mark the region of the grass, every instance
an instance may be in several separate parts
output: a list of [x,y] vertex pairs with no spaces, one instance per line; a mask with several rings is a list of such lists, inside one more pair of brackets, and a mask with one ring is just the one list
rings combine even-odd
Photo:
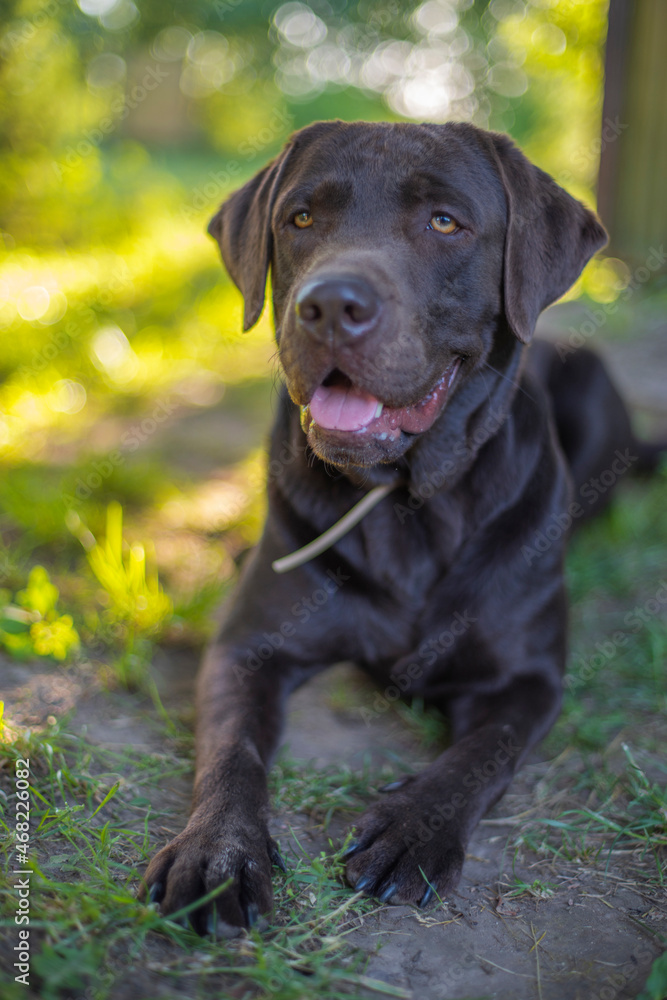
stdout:
[[[169,820],[169,811],[151,805],[156,790],[191,768],[191,762],[173,754],[111,753],[78,738],[56,725],[40,733],[24,732],[0,746],[3,785],[9,796],[16,761],[29,758],[32,772],[30,861],[31,921],[33,956],[32,970],[44,1000],[55,1000],[70,991],[82,992],[95,981],[99,1000],[109,995],[121,961],[138,975],[146,962],[150,974],[139,988],[150,992],[152,980],[166,984],[167,990],[223,988],[242,976],[252,996],[299,1000],[305,992],[326,998],[349,997],[362,991],[399,998],[407,994],[363,975],[363,957],[345,944],[347,935],[376,904],[348,893],[342,878],[341,847],[311,858],[297,843],[297,854],[288,873],[276,877],[276,921],[263,933],[254,932],[233,943],[201,939],[177,923],[185,911],[168,920],[135,898],[139,872],[153,846],[148,824]],[[333,783],[333,778],[283,762],[274,778],[279,803],[299,802],[299,809]],[[14,926],[11,913],[17,901],[10,872],[15,864],[10,810],[5,810],[2,822],[8,874],[2,886],[4,932]],[[359,804],[349,787],[339,805],[328,810]],[[350,775],[344,772],[335,779],[339,785]],[[21,996],[21,985],[6,996]]]
[[515,875],[507,890],[503,892],[504,899],[515,899],[524,896],[536,899],[546,899],[554,896],[554,887],[550,884],[540,879],[535,879],[530,883]]
[[543,746],[547,754],[557,757],[540,788],[542,803],[532,803],[530,820],[522,825],[515,839],[515,847],[530,849],[553,860],[582,863],[608,870],[613,858],[623,851],[642,867],[642,878],[656,889],[664,887],[664,865],[667,854],[667,770],[663,753],[667,696],[665,657],[667,650],[667,587],[663,587],[667,537],[667,512],[664,504],[665,472],[651,483],[625,483],[614,506],[575,537],[568,562],[568,578],[572,604],[572,647],[563,715]]
[[[32,769],[31,927],[37,939],[32,968],[44,1000],[56,1000],[98,982],[96,1000],[110,996],[122,963],[142,976],[143,996],[160,987],[161,995],[225,989],[243,981],[250,996],[297,1000],[306,994],[332,998],[371,994],[402,996],[402,992],[364,977],[364,957],[345,940],[373,904],[350,894],[342,879],[341,844],[310,857],[292,830],[293,862],[287,875],[276,873],[276,907],[273,925],[232,942],[204,941],[136,900],[135,892],[141,870],[155,846],[155,829],[172,829],[172,805],[161,798],[161,789],[191,771],[191,737],[176,720],[152,713],[164,753],[111,752],[76,735],[68,718],[29,732],[6,721],[0,752],[3,787],[9,795],[15,759],[30,756]],[[605,875],[622,859],[627,878],[652,893],[664,892],[663,864],[667,853],[667,796],[660,740],[664,728],[665,686],[663,653],[666,631],[661,607],[636,630],[625,621],[629,608],[642,607],[658,592],[667,546],[667,523],[659,504],[665,488],[658,480],[651,484],[625,484],[615,507],[576,538],[567,569],[574,598],[572,659],[576,681],[568,690],[564,714],[546,744],[547,755],[568,757],[566,766],[549,768],[539,797],[529,799],[529,815],[516,824],[507,846],[518,857],[527,853],[562,871],[575,864]],[[368,799],[368,788],[391,780],[402,768],[399,760],[374,770],[368,762],[360,771],[342,765],[317,770],[281,757],[272,772],[271,785],[275,811],[306,813],[325,830],[336,816],[351,820]],[[146,578],[126,560],[119,511],[112,507],[106,567],[114,569],[105,613],[117,612],[118,620],[136,620],[124,601]],[[394,709],[420,740],[434,744],[443,737],[442,720],[418,705]],[[539,874],[532,881],[517,875],[503,891],[506,898],[547,900],[553,891],[551,878]],[[595,651],[620,629],[628,634],[628,643],[617,647],[594,669],[576,673]],[[10,810],[3,819],[8,870],[13,867]],[[4,913],[10,913],[16,897],[9,876],[2,887]],[[105,582],[104,570],[91,569],[99,585]],[[14,925],[9,915],[0,921],[4,933]],[[69,602],[76,622],[81,609]]]
[[[276,909],[271,927],[230,942],[203,940],[135,899],[139,875],[156,844],[155,830],[173,830],[171,801],[164,802],[163,788],[191,772],[191,736],[177,720],[152,713],[162,752],[110,751],[76,735],[68,717],[31,731],[6,721],[0,752],[2,785],[9,796],[15,759],[29,756],[32,769],[31,927],[35,937],[32,969],[44,1000],[56,1000],[96,985],[96,1000],[110,996],[121,969],[140,977],[140,996],[208,993],[245,983],[246,996],[298,1000],[306,994],[330,998],[377,994],[402,997],[402,991],[368,979],[363,973],[364,955],[348,945],[347,938],[374,905],[349,893],[342,877],[341,845],[330,840],[328,849],[309,857],[296,830],[289,832],[293,858],[288,874],[275,873]],[[562,718],[546,743],[546,753],[568,762],[548,769],[538,796],[530,795],[527,816],[516,822],[507,846],[517,857],[541,858],[548,869],[531,880],[517,874],[502,890],[508,898],[548,900],[554,888],[548,872],[582,866],[605,877],[621,862],[626,880],[649,893],[664,893],[664,861],[667,854],[667,770],[659,750],[665,711],[664,645],[667,632],[661,606],[636,630],[626,622],[628,608],[643,607],[658,593],[667,551],[667,520],[660,505],[665,486],[659,480],[649,484],[625,483],[615,507],[575,539],[568,567],[573,603],[573,677]],[[275,811],[306,813],[326,831],[336,817],[352,820],[368,799],[368,790],[394,778],[403,768],[399,759],[382,766],[310,768],[281,757],[272,772],[271,785]],[[98,585],[107,584],[104,613],[125,622],[140,620],[123,601],[146,583],[145,571],[131,568],[117,509],[112,507],[107,536],[106,570],[91,571]],[[394,709],[419,739],[433,745],[444,737],[442,720],[417,704]],[[589,670],[575,672],[611,635],[624,630],[629,637]],[[8,872],[14,865],[9,808],[2,819]],[[66,580],[58,599],[79,622],[81,611]],[[16,899],[11,876],[2,886],[3,912],[10,914]],[[11,934],[12,916],[0,920],[1,931]],[[81,631],[90,637],[95,631],[88,618]],[[342,708],[343,692],[333,695]]]
[[[351,895],[342,878],[338,829],[364,807],[370,792],[410,768],[395,754],[379,765],[308,767],[280,757],[270,777],[274,808],[279,815],[306,814],[323,832],[325,847],[309,854],[298,828],[287,829],[292,861],[288,874],[275,873],[276,909],[271,927],[230,942],[203,941],[135,899],[137,881],[151,853],[179,829],[171,785],[187,786],[193,765],[190,705],[164,712],[157,690],[154,659],[183,657],[193,666],[212,628],[212,611],[233,582],[237,556],[256,538],[262,518],[262,456],[244,436],[250,424],[268,422],[269,384],[258,379],[270,349],[266,323],[238,347],[238,297],[204,268],[182,310],[195,310],[205,335],[177,319],[147,291],[149,263],[136,264],[136,305],[146,326],[133,344],[144,382],[118,385],[92,362],[85,331],[67,347],[88,388],[95,431],[111,448],[76,438],[60,410],[47,427],[44,407],[31,408],[36,424],[24,426],[26,453],[8,452],[11,475],[0,477],[0,639],[29,677],[44,671],[100,695],[110,716],[125,713],[141,719],[159,752],[107,749],[92,727],[90,742],[77,728],[77,717],[56,713],[36,723],[23,717],[20,703],[6,712],[0,754],[0,807],[6,865],[0,933],[14,945],[13,769],[17,757],[30,756],[32,771],[31,859],[33,972],[44,1000],[89,993],[93,1000],[113,996],[115,979],[136,978],[138,997],[216,995],[300,1000],[305,996],[403,995],[401,991],[365,978],[363,954],[347,944],[350,934],[373,909],[373,904]],[[667,474],[646,481],[623,481],[613,507],[575,536],[566,567],[572,603],[570,671],[562,717],[539,751],[547,761],[524,769],[536,779],[523,794],[520,777],[506,801],[519,801],[506,848],[517,863],[503,895],[545,907],[560,876],[578,868],[605,880],[620,876],[650,899],[663,895],[667,849],[667,799],[664,757],[667,639]],[[208,412],[192,401],[209,383],[179,384],[176,372],[225,371],[226,395],[214,405],[217,418],[232,421],[227,452],[222,441],[198,453],[200,415]],[[105,463],[124,432],[135,435],[160,400],[173,398],[178,402],[165,424],[190,431],[179,451],[192,463],[179,466],[157,430],[106,473]],[[443,718],[427,707],[393,704],[388,710],[431,755],[447,736]],[[4,389],[7,413],[24,404],[20,334],[10,343],[18,374]],[[103,322],[122,324],[121,303],[110,302],[101,313]],[[347,711],[351,692],[344,686],[330,695],[334,710]],[[31,328],[30,351],[49,343],[49,329]],[[50,443],[50,461],[30,451],[38,433]],[[165,281],[184,287],[177,263],[168,259]],[[64,377],[56,359],[44,381],[45,399],[53,381]],[[651,1000],[659,995],[664,969],[657,961],[654,973]],[[23,985],[8,986],[8,1000],[21,996]]]
[[[275,350],[268,316],[241,338],[241,296],[221,274],[216,250],[203,229],[225,190],[193,214],[194,194],[220,163],[220,155],[152,151],[128,136],[102,143],[56,186],[49,162],[92,118],[94,103],[75,57],[57,79],[74,108],[68,75],[75,72],[86,100],[53,131],[25,87],[13,97],[27,113],[13,115],[27,137],[30,115],[39,115],[40,151],[16,147],[18,189],[37,203],[28,213],[14,212],[0,266],[2,346],[0,371],[0,644],[7,654],[7,686],[16,674],[35,690],[46,676],[78,690],[79,714],[34,712],[17,698],[0,733],[0,804],[7,866],[0,931],[13,948],[13,772],[16,756],[29,755],[33,774],[31,843],[35,986],[46,1000],[75,996],[96,1000],[112,995],[116,977],[140,996],[331,997],[396,990],[364,980],[363,959],[345,942],[372,904],[353,898],[342,881],[338,846],[308,857],[293,829],[293,868],[276,876],[277,906],[273,927],[230,944],[202,941],[135,900],[134,889],[149,854],[178,828],[172,785],[188,782],[192,767],[191,706],[163,711],[154,661],[184,658],[191,671],[212,628],[213,609],[234,581],[236,557],[256,539],[263,511],[260,439],[270,420],[266,375]],[[621,858],[637,859],[640,884],[659,889],[664,848],[664,772],[661,761],[666,695],[664,676],[667,635],[662,611],[635,632],[623,621],[628,610],[653,598],[667,563],[665,486],[624,482],[619,505],[577,537],[568,565],[573,608],[573,678],[562,718],[543,751],[564,766],[544,768],[526,820],[517,821],[509,846],[549,865],[583,864],[604,874]],[[310,769],[281,758],[270,780],[276,810],[305,812],[326,831],[364,806],[368,788],[391,780],[402,761],[379,767]],[[131,714],[141,746],[147,729],[159,751],[109,750],[92,723],[90,742],[77,728],[90,696],[103,704],[97,725]],[[632,293],[632,323],[624,306],[606,320],[604,335],[614,338],[663,323],[666,292],[657,286]],[[430,753],[444,740],[443,719],[419,704],[389,708]],[[593,310],[617,297],[618,262],[592,261],[581,283]],[[69,35],[38,28],[13,48],[12,65],[50,37],[62,55]],[[263,89],[260,110],[224,141],[229,156],[246,129],[255,129],[268,112]],[[551,882],[542,872],[531,880],[518,875],[512,890],[522,899]],[[373,117],[382,110],[347,89],[347,113]],[[590,658],[620,629],[629,639],[594,667]],[[324,118],[339,115],[342,96],[338,91],[321,95],[317,107]],[[244,178],[264,163],[274,147],[270,143],[255,161],[242,157]],[[296,103],[295,126],[306,124],[315,106]],[[536,33],[530,18],[523,21],[535,65]],[[6,996],[23,996],[25,988],[7,977]],[[558,137],[554,171],[563,157],[562,130],[549,130]],[[47,250],[21,245],[48,233]],[[215,414],[215,429],[201,418]]]
[[298,763],[283,755],[274,765],[270,774],[270,787],[273,797],[274,807],[278,810],[293,810],[305,813],[326,831],[334,815],[341,812],[354,813],[368,798],[369,788],[394,780],[398,775],[398,769],[387,762],[381,770],[372,767],[367,758],[359,771],[344,763],[321,768],[309,767],[304,770],[302,763]]
[[[276,873],[276,909],[272,926],[228,943],[203,940],[135,899],[139,874],[155,845],[155,829],[171,829],[172,805],[159,794],[171,781],[189,774],[192,766],[190,734],[173,719],[167,729],[156,713],[161,753],[112,752],[75,735],[69,718],[30,732],[6,721],[0,755],[3,788],[9,797],[16,758],[30,757],[32,771],[31,924],[36,940],[32,970],[45,1000],[83,992],[94,980],[97,1000],[113,995],[113,984],[122,967],[141,977],[141,995],[172,995],[228,989],[243,981],[247,996],[297,1000],[307,994],[330,998],[367,995],[403,996],[402,991],[368,979],[363,973],[364,956],[345,940],[374,904],[350,894],[342,879],[341,844],[310,857],[292,830],[293,862],[287,875]],[[547,753],[568,756],[568,765],[548,770],[540,796],[530,798],[529,815],[516,824],[508,844],[517,857],[527,852],[562,871],[575,864],[605,874],[621,858],[627,878],[652,893],[664,892],[663,866],[667,850],[667,771],[660,753],[660,735],[664,730],[665,679],[659,664],[665,635],[664,617],[657,613],[599,668],[587,673],[568,693],[564,714],[547,743]],[[629,605],[642,607],[660,583],[658,552],[667,553],[667,523],[655,515],[663,485],[625,485],[616,508],[576,539],[569,565],[570,585],[575,596],[573,663],[622,624]],[[275,811],[307,813],[325,830],[337,815],[351,820],[368,798],[368,789],[396,777],[400,760],[375,770],[368,763],[359,771],[344,765],[317,770],[280,758],[271,775]],[[548,900],[553,891],[551,879],[539,875],[531,881],[519,875],[504,889],[505,897]],[[442,721],[417,706],[396,711],[427,742],[442,738]],[[13,867],[10,809],[2,818],[8,872]],[[3,912],[10,913],[16,896],[9,875],[2,886]],[[635,568],[632,575],[610,570],[626,561]],[[115,522],[115,553],[120,553],[119,521]],[[11,915],[0,920],[4,933],[13,927]],[[122,583],[124,561],[114,562]],[[651,520],[651,546],[644,545]]]

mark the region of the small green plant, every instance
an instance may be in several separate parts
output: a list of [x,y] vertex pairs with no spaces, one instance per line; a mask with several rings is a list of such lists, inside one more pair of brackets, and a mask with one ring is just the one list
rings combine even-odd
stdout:
[[516,875],[511,888],[504,894],[505,898],[517,898],[523,896],[527,896],[539,899],[545,899],[554,895],[554,887],[548,883],[536,878],[532,883],[528,883]]
[[667,995],[667,952],[665,952],[655,960],[652,967],[644,989],[636,1000],[664,1000]]
[[59,589],[51,582],[48,572],[43,566],[37,565],[30,572],[26,588],[15,595],[14,602],[9,599],[11,595],[6,591],[0,593],[0,645],[10,653],[20,657],[41,656],[63,661],[78,648],[80,640],[71,616],[67,614],[61,615],[57,608]]
[[171,600],[164,592],[159,582],[157,572],[148,562],[145,545],[137,543],[131,545],[123,539],[123,514],[121,505],[114,501],[107,506],[106,539],[100,544],[74,511],[68,512],[67,525],[84,547],[91,570],[107,595],[109,606],[94,630],[97,638],[112,646],[120,644],[122,652],[114,664],[120,682],[127,687],[154,687],[147,676],[152,649],[151,640],[158,636],[166,623],[171,618],[173,609]]
[[86,551],[88,562],[95,576],[110,599],[110,612],[114,620],[124,623],[138,634],[149,636],[157,634],[172,611],[171,601],[161,588],[156,571],[151,568],[147,560],[145,546],[137,543],[131,545],[123,540],[123,514],[121,505],[114,500],[107,506],[106,537],[103,544],[98,543],[76,513],[70,512],[68,516],[68,527],[78,537]]

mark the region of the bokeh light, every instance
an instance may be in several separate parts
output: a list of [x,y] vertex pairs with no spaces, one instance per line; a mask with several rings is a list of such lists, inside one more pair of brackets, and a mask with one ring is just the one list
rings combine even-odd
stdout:
[[[204,229],[223,198],[275,154],[292,130],[318,118],[465,121],[512,132],[533,159],[557,175],[573,194],[592,201],[597,164],[606,1],[438,0],[404,3],[380,0],[255,3],[226,0],[139,4],[126,0],[79,0],[78,6],[13,0],[0,38],[2,103],[0,262],[0,327],[4,343],[0,386],[0,455],[6,462],[39,464],[66,476],[72,463],[91,461],[113,448],[129,458],[123,435],[165,401],[185,414],[235,404],[274,371],[269,310],[257,328],[241,338],[241,299],[221,269],[217,250]],[[614,262],[590,272],[590,294],[607,302],[624,286],[621,264]],[[104,501],[104,488],[86,500],[94,509]],[[52,518],[61,517],[64,501],[57,496]],[[220,447],[233,450],[234,435]]]

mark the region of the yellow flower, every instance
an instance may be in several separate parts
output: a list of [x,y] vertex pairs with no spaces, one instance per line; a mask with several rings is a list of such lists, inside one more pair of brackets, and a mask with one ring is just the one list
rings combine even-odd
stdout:
[[37,621],[32,624],[30,630],[30,636],[36,653],[43,656],[51,656],[60,661],[65,660],[70,651],[78,646],[79,638],[70,615],[64,615],[52,621]]

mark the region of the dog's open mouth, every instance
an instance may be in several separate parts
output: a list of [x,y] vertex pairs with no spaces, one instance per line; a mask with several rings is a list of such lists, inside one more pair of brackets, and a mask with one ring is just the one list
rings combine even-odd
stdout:
[[312,421],[324,431],[353,433],[359,435],[372,435],[380,440],[397,439],[401,433],[418,434],[428,430],[442,411],[458,370],[461,358],[456,358],[444,373],[430,392],[415,404],[398,408],[387,406],[373,395],[358,387],[338,369],[334,370],[315,391],[308,405],[302,408],[302,422],[306,430]]

